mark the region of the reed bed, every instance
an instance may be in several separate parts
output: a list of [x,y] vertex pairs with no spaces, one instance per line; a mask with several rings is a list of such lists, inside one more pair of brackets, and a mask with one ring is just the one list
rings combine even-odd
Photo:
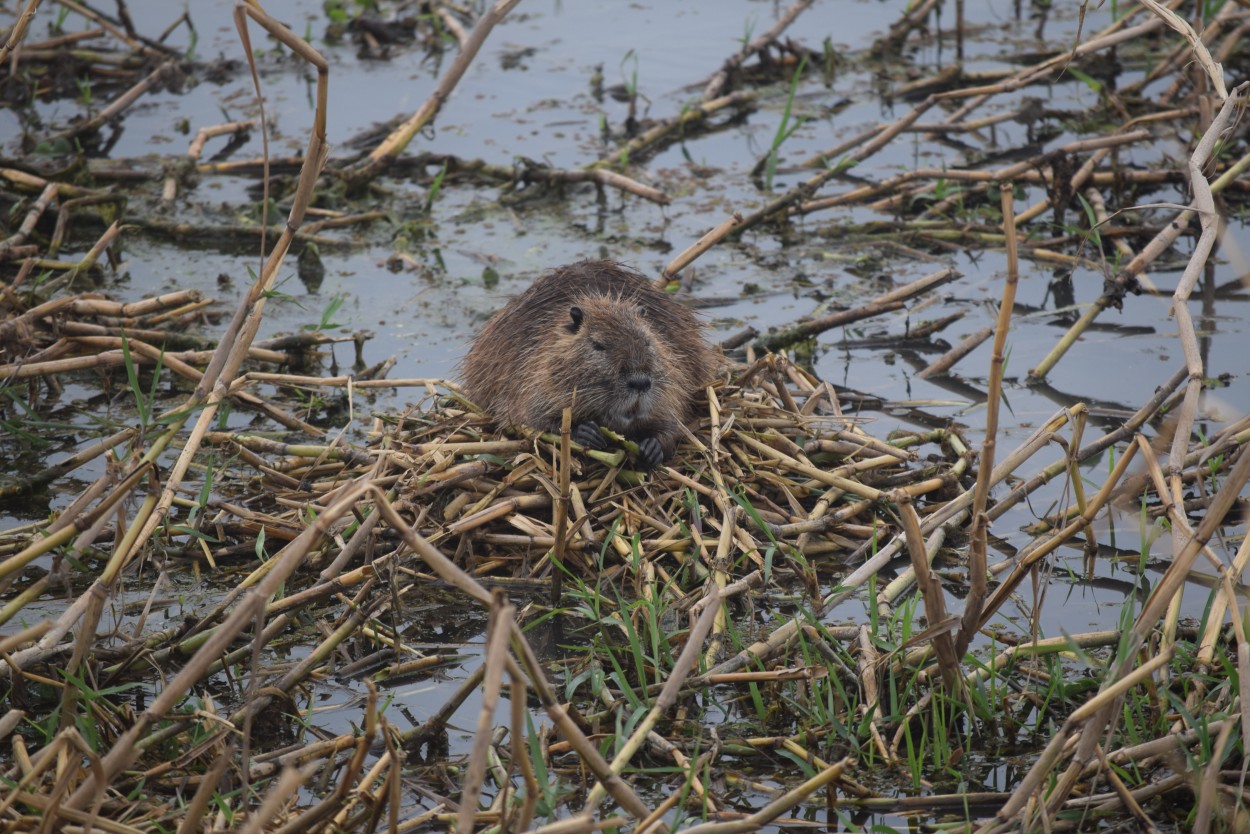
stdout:
[[[977,545],[975,458],[957,433],[943,430],[878,438],[842,411],[836,391],[776,354],[766,354],[708,389],[705,412],[677,461],[647,474],[630,469],[627,450],[580,452],[566,435],[502,436],[450,384],[410,380],[425,397],[404,413],[375,417],[367,444],[239,431],[207,431],[213,490],[179,490],[172,500],[192,521],[162,530],[160,572],[143,611],[152,609],[164,578],[191,570],[239,577],[208,610],[171,628],[74,637],[44,621],[5,640],[13,708],[5,720],[15,755],[9,806],[18,827],[54,817],[126,830],[224,830],[249,821],[261,830],[368,830],[386,820],[391,831],[433,826],[547,828],[637,825],[672,808],[656,795],[683,797],[727,830],[739,824],[703,782],[712,774],[768,801],[747,818],[753,827],[779,822],[800,804],[829,801],[844,815],[880,810],[987,815],[1014,803],[1017,792],[949,792],[925,778],[912,798],[880,788],[940,759],[1046,739],[1082,740],[1097,709],[1159,675],[1176,675],[1172,687],[1149,685],[1124,707],[1134,716],[1089,763],[1066,765],[1078,796],[1053,808],[1056,819],[1118,817],[1159,792],[1220,794],[1237,774],[1216,770],[1187,781],[1177,763],[1231,737],[1238,720],[1236,692],[1217,671],[1237,663],[1243,641],[1215,615],[1200,629],[1145,630],[1151,649],[1132,645],[1133,628],[1043,639],[988,626],[1057,546],[1092,543],[1089,524],[1110,501],[1142,498],[1204,541],[1245,480],[1244,425],[1211,440],[1221,462],[1196,461],[1189,478],[1222,481],[1201,509],[1172,506],[1150,445],[1129,439],[1181,382],[1180,375],[1118,430],[1079,447],[1083,408],[1062,410],[987,475],[988,486],[1037,471],[977,515],[988,523],[1075,464],[1120,443],[1125,452],[1101,487],[1014,558],[986,566],[993,592],[974,603],[970,550]],[[97,619],[104,601],[68,551],[45,573],[28,567],[67,529],[122,539],[129,482],[109,487],[97,510],[3,537],[5,580],[23,591],[1,614],[7,622],[41,594],[70,592]],[[424,722],[396,726],[378,702],[383,693],[466,661],[473,672]],[[450,792],[410,775],[446,755],[448,721],[475,692],[483,700],[474,745]],[[484,652],[422,632],[411,610],[447,594],[486,635]],[[358,732],[332,734],[319,727],[317,697],[330,680],[365,692]],[[1105,691],[1058,686],[1078,658],[1098,669],[1126,668]],[[537,811],[566,790],[583,810],[538,826]],[[259,373],[268,387],[347,386],[352,382]],[[706,717],[713,706],[751,716],[719,729]],[[1137,786],[1098,790],[1099,781],[1128,767]],[[605,790],[634,821],[597,815]],[[851,598],[866,601],[865,621],[832,613]],[[1124,477],[1137,454],[1151,463],[1145,482]],[[773,771],[786,760],[811,777],[794,784]],[[525,705],[545,709],[554,730],[536,730]],[[965,599],[963,614],[947,614],[942,586]],[[29,754],[27,720],[50,734]],[[506,695],[512,714],[496,728],[493,704]],[[146,707],[154,668],[171,675]],[[293,641],[308,647],[297,662],[274,648]],[[610,763],[592,739],[616,732]],[[565,649],[552,659],[552,628]],[[1175,665],[1199,662],[1199,675]]]
[[[987,566],[996,584],[978,612],[967,595],[963,615],[947,615],[941,587],[968,587],[976,486],[972,454],[957,433],[941,430],[878,439],[840,409],[837,392],[776,354],[766,354],[708,390],[705,415],[677,461],[649,474],[630,470],[627,450],[579,452],[566,436],[502,436],[448,384],[413,380],[425,398],[402,414],[376,417],[366,445],[210,430],[213,491],[175,495],[194,521],[164,530],[161,576],[191,569],[243,576],[210,610],[171,629],[48,641],[49,623],[9,638],[10,678],[29,716],[75,715],[12,775],[21,781],[10,802],[33,810],[68,809],[74,795],[89,799],[79,812],[130,821],[121,830],[198,825],[218,829],[248,818],[268,830],[364,830],[386,809],[398,831],[427,824],[532,826],[537,804],[579,772],[596,774],[577,818],[592,827],[603,789],[636,818],[657,812],[655,794],[668,790],[725,817],[701,782],[713,771],[762,795],[788,783],[764,772],[789,759],[812,775],[754,812],[757,827],[826,792],[842,812],[1006,808],[1015,793],[943,793],[933,784],[913,799],[881,793],[881,767],[899,778],[930,756],[997,747],[1045,733],[1032,714],[1043,706],[1067,737],[1079,740],[1095,708],[1116,695],[1054,689],[1076,656],[1103,668],[1128,657],[1127,682],[1166,672],[1177,651],[1197,652],[1208,674],[1187,680],[1189,706],[1222,728],[1235,726],[1235,691],[1206,676],[1233,660],[1238,640],[1214,618],[1200,635],[1175,633],[1147,654],[1126,650],[1128,629],[1039,640],[986,628],[1048,552],[1077,540],[1107,502],[1152,492],[1123,478],[1135,454],[1155,455],[1147,444],[1131,442],[1106,482],[1062,528],[1042,534],[1014,559]],[[1088,808],[1107,766],[1132,766],[1143,786],[1103,795],[1097,815],[1129,813],[1134,792],[1154,795],[1157,777],[1220,732],[1168,721],[1174,707],[1139,695],[1133,735],[1155,726],[1154,740],[1112,744],[1072,779],[1088,788],[1054,813]],[[988,475],[990,487],[1027,469],[1039,470],[980,515],[990,522],[1046,482],[1131,435],[1171,393],[1165,389],[1119,430],[1077,449],[1082,409],[1061,410]],[[482,800],[418,792],[435,804],[417,812],[405,766],[439,757],[451,717],[475,691],[484,700],[473,752],[459,771]],[[418,725],[397,727],[381,713],[377,695],[466,660],[475,669],[451,698]],[[464,616],[487,631],[484,655],[421,633],[409,612],[439,588],[479,611]],[[1223,452],[1218,470],[1203,462],[1192,476],[1226,478],[1206,512],[1170,510],[1174,522],[1205,527],[1247,470],[1243,438],[1231,431],[1211,444]],[[332,735],[318,728],[315,693],[331,680],[367,691],[359,732]],[[5,576],[21,585],[33,577],[20,572],[57,532],[46,528],[6,535]],[[713,705],[747,711],[759,735],[739,735],[698,720]],[[541,660],[524,626],[558,626],[565,661]],[[131,687],[150,688],[152,668],[179,669],[160,695],[169,709],[135,703]],[[63,565],[34,582],[41,591],[70,590],[89,578]],[[641,720],[608,763],[590,738]],[[537,736],[523,709],[537,696],[559,736]],[[829,614],[867,590],[869,616],[859,625]],[[302,660],[274,663],[272,646],[295,640],[309,646]],[[265,373],[267,386],[335,385],[334,381]],[[514,706],[498,732],[489,705],[505,694]],[[584,664],[601,667],[598,686],[574,685]],[[1059,440],[1073,451],[1038,467]],[[1169,776],[1173,792],[1202,786]],[[249,786],[252,803],[227,786]],[[629,768],[634,787],[614,776]],[[556,675],[570,695],[556,698]]]
[[[8,479],[2,496],[13,500],[75,477],[79,496],[58,515],[0,533],[0,671],[5,689],[0,819],[5,831],[486,832],[735,832],[815,824],[854,831],[888,815],[940,831],[1247,830],[1250,644],[1240,582],[1250,547],[1235,537],[1250,469],[1248,417],[1196,436],[1205,366],[1186,301],[1211,259],[1223,192],[1240,188],[1245,161],[1226,162],[1245,88],[1225,89],[1219,64],[1248,28],[1245,9],[1227,3],[1203,37],[1171,9],[1151,2],[1072,48],[1005,77],[942,76],[908,91],[926,97],[904,117],[810,160],[820,173],[751,212],[732,215],[672,261],[657,280],[669,287],[700,254],[749,228],[852,203],[911,214],[889,228],[1002,248],[1009,258],[996,320],[925,371],[948,374],[978,342],[993,339],[984,431],[972,442],[954,426],[883,433],[869,400],[820,380],[784,351],[834,327],[895,311],[962,276],[946,268],[853,307],[725,342],[731,366],[706,392],[678,456],[652,472],[636,471],[629,442],[605,452],[578,449],[569,435],[500,431],[448,380],[386,379],[387,362],[349,378],[293,373],[326,338],[255,339],[291,242],[377,219],[365,210],[304,222],[328,168],[351,189],[389,175],[517,0],[502,0],[475,18],[441,4],[435,14],[461,49],[428,101],[363,157],[330,161],[324,141],[329,65],[313,48],[250,2],[235,9],[243,50],[251,57],[250,26],[260,26],[317,72],[317,119],[301,158],[198,168],[205,175],[298,165],[285,222],[224,231],[265,241],[253,283],[214,340],[181,332],[202,322],[213,301],[184,291],[125,303],[80,290],[124,228],[112,220],[80,261],[56,260],[64,229],[88,212],[120,211],[116,196],[7,167],[0,177],[34,195],[0,255],[20,265],[0,289],[0,373],[10,426],[44,440],[59,430],[40,408],[46,393],[88,375],[132,398],[135,415],[62,459]],[[1193,98],[1165,118],[1202,117],[1183,169],[1194,199],[1165,222],[1113,244],[1126,262],[1031,377],[1042,380],[1102,310],[1125,303],[1141,275],[1196,219],[1197,235],[1173,300],[1184,363],[1106,433],[1092,438],[1085,404],[1061,407],[1014,448],[1000,448],[1006,351],[1021,257],[1083,259],[1084,242],[1029,239],[1030,222],[1045,210],[1068,211],[1116,147],[1149,145],[1140,117],[1017,166],[952,173],[921,170],[818,198],[822,186],[907,131],[959,132],[984,101],[1021,90],[1078,58],[1171,29],[1178,38],[1150,77],[1176,76],[1168,96]],[[587,181],[663,204],[669,196],[626,175],[627,165],[722,113],[756,107],[759,91],[733,88],[750,60],[774,80],[806,53],[780,36],[811,4],[799,1],[708,78],[696,107],[655,125],[579,171],[491,167],[445,156],[407,160],[524,187]],[[1149,585],[1144,540],[1116,628],[1041,637],[1038,625],[1058,548],[1127,555],[1099,540],[1099,521],[1113,511],[1139,515],[1143,537],[1170,536],[1171,561]],[[85,8],[129,57],[130,86],[101,116],[111,119],[178,68],[168,50]],[[953,224],[935,179],[974,181],[963,198],[996,211],[996,224]],[[1180,618],[1190,571],[1204,560],[1214,577],[1199,623]],[[1064,497],[1023,537],[1000,520],[1041,492]],[[310,398],[338,398],[361,430],[330,430],[305,416]],[[875,48],[891,55],[912,37],[936,4],[911,9]],[[361,413],[362,391],[401,388],[416,401],[402,412]],[[1046,181],[1047,198],[1017,212],[1015,186]],[[445,695],[416,714],[398,693],[411,686]],[[226,407],[258,415],[255,426],[231,428]],[[938,105],[956,108],[942,126],[918,122]],[[18,18],[0,61],[21,43],[29,19]],[[1110,217],[1097,189],[1085,201],[1095,219]],[[53,235],[37,234],[53,203],[61,207]],[[155,177],[167,202],[182,185],[176,177]],[[157,213],[139,224],[150,233],[170,232]],[[454,687],[434,684],[451,667],[461,671]],[[201,137],[248,129],[232,122]],[[1081,465],[1105,460],[1100,478]]]

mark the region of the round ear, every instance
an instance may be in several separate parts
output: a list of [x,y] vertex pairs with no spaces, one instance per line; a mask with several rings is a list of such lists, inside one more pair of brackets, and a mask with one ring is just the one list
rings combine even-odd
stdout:
[[578,306],[575,305],[570,307],[570,322],[567,326],[569,333],[576,333],[580,329],[584,316],[584,311]]

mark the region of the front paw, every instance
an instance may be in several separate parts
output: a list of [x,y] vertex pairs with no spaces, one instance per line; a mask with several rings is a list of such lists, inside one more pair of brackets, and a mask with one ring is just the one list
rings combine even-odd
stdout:
[[607,442],[601,432],[598,424],[593,421],[586,421],[576,425],[573,430],[572,439],[587,449],[602,450],[607,449]]
[[665,457],[663,449],[659,441],[653,437],[647,437],[638,442],[639,452],[639,463],[646,469],[654,469],[662,463]]

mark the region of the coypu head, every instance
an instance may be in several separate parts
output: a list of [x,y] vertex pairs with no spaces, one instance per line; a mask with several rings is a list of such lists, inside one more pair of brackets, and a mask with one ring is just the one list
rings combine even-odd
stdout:
[[525,426],[543,431],[560,431],[563,409],[572,406],[573,437],[582,447],[606,449],[601,427],[612,429],[638,443],[638,461],[650,469],[672,454],[692,415],[694,398],[716,373],[720,357],[705,343],[699,318],[652,285],[645,277],[611,261],[583,261],[548,272],[498,312],[482,330],[460,366],[465,393],[502,426]]
[[630,433],[646,431],[657,419],[665,419],[682,410],[685,394],[675,387],[668,371],[674,368],[674,359],[664,342],[656,337],[643,308],[623,297],[608,295],[587,295],[575,299],[556,326],[555,338],[557,349],[547,352],[547,368],[553,389],[568,392],[573,396],[574,421],[594,421],[621,432]]

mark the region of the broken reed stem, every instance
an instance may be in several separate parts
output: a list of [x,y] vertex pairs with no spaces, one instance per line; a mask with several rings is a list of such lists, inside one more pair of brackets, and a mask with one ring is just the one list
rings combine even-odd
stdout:
[[664,269],[656,282],[658,289],[665,290],[674,277],[697,258],[736,229],[744,221],[740,212],[734,212],[730,217],[705,234],[671,261]]
[[738,820],[726,822],[708,822],[682,829],[682,834],[747,834],[758,830],[766,826],[782,814],[795,806],[817,791],[840,779],[846,770],[854,766],[857,760],[848,756],[827,767],[797,787],[787,792],[757,811]]
[[552,525],[554,540],[552,551],[551,607],[556,610],[560,607],[567,540],[568,513],[570,500],[572,409],[566,408],[562,410],[559,449],[557,494],[554,498],[554,516]]
[[171,57],[177,54],[169,47],[154,43],[148,39],[140,36],[131,36],[128,32],[118,28],[92,9],[81,5],[73,0],[57,0],[58,4],[91,21],[131,49],[141,54],[146,58]]
[[1228,93],[1225,87],[1222,69],[1214,62],[1204,42],[1195,32],[1188,22],[1155,0],[1140,0],[1141,3],[1168,26],[1183,36],[1188,42],[1199,64],[1203,69],[1208,79],[1213,85],[1220,100],[1228,99]]
[[755,349],[767,352],[777,352],[831,329],[884,313],[901,309],[904,302],[962,276],[960,272],[952,268],[946,268],[876,297],[865,305],[804,322],[781,331],[763,336],[756,340]]
[[551,182],[565,182],[569,183],[588,182],[626,192],[660,205],[669,205],[672,201],[671,197],[665,192],[641,183],[620,173],[603,168],[597,168],[586,170],[562,170],[550,169],[536,170],[527,168],[526,178]]
[[[1105,199],[1101,191],[1094,187],[1088,187],[1084,193],[1087,201],[1093,209],[1096,222],[1096,228],[1100,230],[1100,234],[1112,235],[1117,229],[1111,223],[1111,217],[1108,212]],[[1125,261],[1132,260],[1137,254],[1128,242],[1123,237],[1113,236],[1111,241],[1117,252]],[[1138,280],[1147,283],[1145,272],[1138,276]]]
[[[81,533],[99,524],[112,510],[142,479],[150,475],[152,465],[145,461],[134,469],[123,479],[114,486],[101,479],[101,487],[113,486],[108,495],[94,508],[88,511],[84,507],[63,526],[50,534],[38,539],[17,554],[0,562],[0,578],[11,577],[36,559],[68,543]],[[1,668],[12,672],[10,663],[6,662]]]
[[[731,552],[737,530],[738,512],[733,509],[725,509],[721,519],[721,532],[718,538],[716,551],[708,566],[710,570],[710,582],[716,593],[709,593],[717,602],[710,603],[716,609],[713,623],[713,637],[708,643],[706,651],[706,663],[709,667],[721,653],[722,639],[728,628],[728,614],[723,603],[718,602],[723,597],[730,581],[728,566],[731,560]],[[727,494],[724,499],[725,505],[730,504]]]
[[479,803],[479,795],[485,778],[487,753],[490,746],[494,715],[502,688],[505,660],[512,631],[511,627],[516,609],[507,602],[501,591],[495,591],[491,602],[486,641],[486,650],[483,665],[485,670],[478,721],[462,785],[460,801],[461,805],[456,824],[456,834],[472,834]]
[[661,121],[630,140],[623,146],[603,156],[586,166],[587,171],[602,168],[624,167],[625,163],[635,161],[656,150],[666,138],[678,136],[683,131],[726,109],[746,108],[756,101],[758,94],[754,91],[740,91],[687,107],[677,116]]
[[51,136],[50,141],[65,140],[97,127],[116,117],[132,104],[142,95],[156,85],[176,69],[176,65],[172,60],[161,64],[147,76],[93,116],[83,120],[62,131]]
[[[971,110],[983,103],[991,96],[1023,88],[1061,69],[1075,59],[1144,36],[1161,27],[1160,20],[1152,18],[1132,28],[1125,28],[1136,10],[1131,10],[1129,14],[1120,18],[1089,40],[1078,44],[1071,50],[1054,56],[1036,65],[1023,68],[1008,78],[994,84],[978,87],[970,87],[931,95],[894,123],[869,130],[838,146],[815,156],[802,164],[808,167],[825,167],[852,149],[869,143],[851,157],[851,161],[862,161],[889,142],[894,136],[910,128],[920,116],[939,102],[968,99],[964,106],[949,114],[946,121],[953,124],[963,121]],[[814,192],[818,185],[810,189],[809,194]]]
[[764,50],[774,43],[802,12],[812,4],[813,0],[798,0],[781,14],[770,29],[763,33],[725,61],[721,68],[710,78],[702,93],[701,100],[707,102],[720,96],[728,86],[732,76],[736,73],[747,58]]
[[[1153,417],[1157,415],[1160,408],[1187,376],[1185,369],[1181,368],[1168,380],[1159,387],[1152,398],[1145,403],[1121,426],[1078,450],[1074,456],[1080,462],[1088,461],[1120,442],[1127,440]],[[1062,459],[1050,464],[1039,473],[1018,485],[1005,497],[999,500],[989,512],[990,520],[993,521],[1030,494],[1055,477],[1069,470],[1070,462],[1066,456]],[[944,518],[948,510],[944,508],[937,515]],[[1073,420],[1078,415],[1074,411]]]
[[926,379],[946,373],[957,363],[987,340],[994,332],[994,326],[987,326],[966,337],[939,358],[927,366],[917,374],[917,378]]
[[898,508],[907,548],[920,590],[924,599],[926,620],[938,631],[931,638],[946,689],[953,698],[963,691],[959,660],[949,630],[940,626],[947,621],[944,594],[940,582],[930,569],[919,517],[909,500],[898,503]]
[[541,787],[537,779],[526,745],[528,734],[526,706],[527,702],[527,687],[524,678],[512,677],[510,695],[511,717],[511,747],[513,764],[519,768],[522,776],[524,789],[524,800],[512,823],[512,830],[526,832],[530,828],[540,795]]
[[969,588],[960,629],[955,641],[955,654],[960,657],[966,651],[979,627],[984,602],[987,592],[987,557],[989,520],[987,514],[990,481],[994,467],[1005,360],[1005,347],[1013,310],[1019,274],[1013,183],[1005,182],[999,185],[1003,227],[1006,235],[1007,268],[995,331],[989,374],[986,408],[985,431],[971,511],[972,515],[969,554]]
[[[1074,194],[1079,192],[1093,175],[1095,168],[1115,149],[1127,146],[1136,141],[1149,141],[1153,138],[1149,131],[1127,131],[1104,137],[1097,137],[1072,143],[1058,152],[1043,155],[1046,160],[1061,158],[1062,153],[1080,154],[1089,151],[1094,151],[1072,176],[1066,187]],[[1017,225],[1026,223],[1036,218],[1052,206],[1051,199],[1048,195],[1015,216]],[[954,206],[949,198],[933,205],[927,213],[932,214],[944,213]],[[1014,179],[1014,174],[1021,169],[1017,165],[1006,168],[1009,179]]]
[[[192,164],[199,162],[205,145],[210,138],[233,133],[242,133],[255,127],[256,120],[251,119],[225,123],[201,128],[188,147],[186,155]],[[178,177],[172,172],[166,178],[162,189],[161,202],[170,204],[177,196]]]
[[[0,65],[4,62],[25,37],[30,23],[34,16],[39,4],[40,0],[27,0],[26,4],[9,33],[5,43],[0,49]],[[10,69],[10,77],[16,77],[16,65]]]
[[1180,500],[1179,472],[1184,468],[1184,460],[1197,411],[1198,399],[1203,382],[1204,364],[1187,304],[1189,295],[1206,266],[1218,233],[1219,216],[1213,199],[1214,193],[1203,171],[1217,143],[1231,126],[1234,113],[1239,111],[1250,82],[1242,82],[1227,99],[1201,139],[1188,161],[1193,198],[1191,204],[1199,218],[1201,233],[1172,298],[1171,313],[1176,317],[1178,333],[1186,360],[1186,366],[1190,376],[1170,455],[1173,484],[1173,500]]
[[55,182],[49,182],[43,189],[39,196],[30,206],[22,223],[14,233],[0,243],[0,254],[25,242],[33,231],[39,219],[49,206],[60,190]]
[[434,119],[471,64],[493,28],[503,19],[519,0],[497,0],[479,19],[464,46],[421,108],[383,140],[368,156],[363,164],[343,173],[349,186],[357,187],[376,178],[386,171],[424,126]]

